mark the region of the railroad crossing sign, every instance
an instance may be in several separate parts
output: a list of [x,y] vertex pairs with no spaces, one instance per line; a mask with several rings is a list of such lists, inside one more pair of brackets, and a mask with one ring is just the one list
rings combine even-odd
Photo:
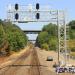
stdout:
[[53,23],[57,25],[58,25],[58,61],[60,61],[60,51],[63,51],[61,50],[65,51],[65,63],[66,65],[67,57],[67,51],[66,36],[66,31],[65,16],[65,11],[63,10],[58,10],[48,9],[47,6],[41,6],[41,8],[38,2],[36,5],[37,6],[34,6],[30,4],[28,6],[15,4],[16,5],[9,5],[8,7],[7,16],[7,20],[13,22],[21,23],[36,22],[48,22]]

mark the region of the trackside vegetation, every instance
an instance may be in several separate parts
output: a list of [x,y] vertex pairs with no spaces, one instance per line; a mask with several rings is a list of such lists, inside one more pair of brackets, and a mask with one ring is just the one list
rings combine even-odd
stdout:
[[42,33],[41,31],[37,38],[36,42],[36,46],[38,46],[43,49],[50,50],[55,50],[57,46],[58,42],[57,44],[57,25],[50,23],[49,24],[44,26],[42,30]]
[[72,52],[73,52],[74,57],[75,55],[74,56],[75,52],[75,20],[73,20],[68,23],[69,27],[69,34],[70,38],[69,43],[69,47],[71,51]]
[[[17,25],[13,24],[10,22],[5,22],[0,20],[0,53],[5,52],[7,54],[8,54],[12,51],[19,51],[19,50],[24,48],[27,44],[28,39],[27,38],[26,34],[23,32],[22,31]],[[5,48],[5,46],[6,46],[6,47]],[[3,50],[3,48],[4,48],[4,49]]]
[[[7,55],[11,53],[11,51],[15,51],[15,52],[20,50],[24,48],[28,43],[28,39],[25,33],[16,25],[11,23],[12,22],[7,22],[0,20],[0,54],[4,53],[8,54]],[[55,24],[50,23],[46,25],[43,25],[45,26],[41,29],[43,30],[38,34],[35,45],[43,49],[48,50],[56,50],[58,46],[58,26]],[[69,36],[69,41],[67,41],[69,49],[72,51],[70,52],[75,52],[75,20],[72,21],[71,21],[67,24],[69,27],[69,34],[68,32]]]
[[[50,50],[56,50],[58,43],[57,44],[58,38],[56,37],[58,37],[57,33],[58,35],[58,26],[54,24],[50,23],[47,25],[45,25],[42,29],[42,30],[38,36],[36,42],[36,46],[37,46],[43,49]],[[67,42],[68,44],[69,49],[74,52],[75,52],[75,20],[72,21],[71,21],[67,24],[69,27],[69,34],[68,32],[69,37],[69,41]]]

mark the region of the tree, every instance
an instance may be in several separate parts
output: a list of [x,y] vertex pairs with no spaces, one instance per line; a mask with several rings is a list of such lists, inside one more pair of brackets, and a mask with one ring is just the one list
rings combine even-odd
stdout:
[[41,48],[42,44],[45,44],[43,43],[48,42],[48,32],[44,31],[45,32],[41,32],[38,36],[37,38],[38,46],[40,46]]
[[[2,47],[2,48],[5,46],[3,46],[5,42],[4,41],[6,40],[8,45],[8,49],[4,50],[7,52],[16,51],[18,51],[26,46],[28,41],[26,34],[16,25],[11,23],[11,22],[0,21],[0,47]],[[1,48],[0,48],[0,49],[1,49]]]
[[71,29],[75,29],[75,20],[71,20],[73,21],[70,21],[68,25],[69,25]]
[[51,50],[55,50],[57,43],[57,25],[50,23],[49,24],[44,26],[41,33],[39,34],[36,41],[36,45],[40,47],[41,48],[50,49]]
[[56,36],[57,34],[57,25],[50,23],[49,24],[44,26],[42,30],[43,31],[47,31],[50,36]]
[[70,35],[69,33],[70,36],[70,39],[75,39],[75,20],[71,21],[68,23],[68,24],[70,28],[69,31]]

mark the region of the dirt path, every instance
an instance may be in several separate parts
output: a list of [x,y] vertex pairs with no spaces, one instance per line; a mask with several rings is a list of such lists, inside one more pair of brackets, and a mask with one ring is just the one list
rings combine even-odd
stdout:
[[34,47],[32,54],[30,65],[31,65],[30,70],[30,75],[41,75],[40,68],[40,64],[37,53]]
[[[7,67],[0,69],[0,75],[57,75],[54,71],[50,70],[52,69],[53,62],[50,62],[46,61],[46,58],[49,54],[50,56],[50,53],[45,51],[42,51],[37,48],[34,47],[34,48],[28,50],[23,52],[23,54],[22,52],[20,56],[17,56],[19,57],[15,59],[15,58],[12,60],[16,60],[7,66]],[[61,75],[73,75],[71,74],[58,74]],[[54,54],[53,55],[54,57]]]
[[[24,55],[22,55],[11,64],[4,68],[0,70],[0,75],[20,75],[20,71],[21,72],[20,70],[19,72],[17,71],[21,69],[22,71],[21,67],[23,67],[27,64],[29,64],[28,61],[31,62],[29,61],[30,59],[29,60],[30,54],[32,50],[29,50],[24,53],[22,54]],[[25,71],[24,70],[24,72],[25,72]]]

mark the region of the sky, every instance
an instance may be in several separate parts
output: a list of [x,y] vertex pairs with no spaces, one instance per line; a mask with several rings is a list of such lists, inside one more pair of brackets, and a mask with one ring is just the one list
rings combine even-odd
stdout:
[[[1,9],[0,14],[0,18],[2,19],[6,19],[7,17],[7,5],[12,4],[13,6],[16,2],[17,3],[20,5],[26,5],[30,4],[35,5],[37,3],[39,3],[41,5],[48,5],[53,8],[56,9],[66,10],[66,20],[71,21],[71,20],[75,20],[75,0],[1,0],[0,3],[0,11]],[[27,30],[29,27],[29,25],[34,25],[35,28],[33,29],[37,28],[35,29],[41,29],[39,28],[40,26],[39,25],[41,24],[41,28],[43,25],[44,24],[46,23],[41,23],[40,24],[38,23],[31,23],[33,24],[30,23],[26,24],[28,23],[24,24],[21,24],[24,29],[25,24],[27,27],[28,25]],[[39,26],[35,26],[35,24],[39,24],[37,25]],[[31,29],[31,26],[30,27]]]
[[[68,22],[72,20],[75,20],[75,0],[1,0],[0,3],[0,19],[6,19],[7,17],[7,5],[11,4],[14,5],[16,4],[14,3],[18,3],[20,5],[26,5],[30,4],[35,5],[37,3],[39,3],[41,5],[48,5],[53,8],[56,9],[66,10],[66,19]],[[31,29],[29,30],[35,29],[39,30],[40,29],[44,26],[42,25],[46,25],[48,23],[28,23],[24,24],[18,24],[21,29],[28,29],[26,30]]]

